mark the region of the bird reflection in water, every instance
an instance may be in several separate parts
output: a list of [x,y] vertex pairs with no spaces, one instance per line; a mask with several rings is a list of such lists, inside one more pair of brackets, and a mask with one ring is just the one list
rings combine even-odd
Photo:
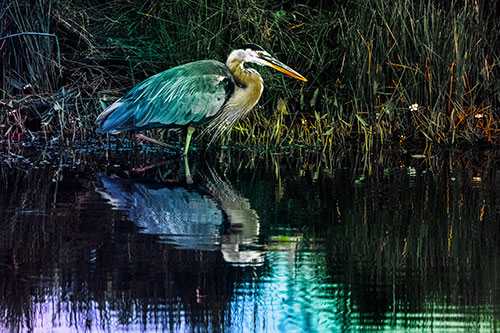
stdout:
[[175,245],[176,248],[183,249],[209,251],[220,250],[225,261],[237,266],[260,265],[264,262],[264,253],[259,247],[257,243],[259,232],[259,218],[257,214],[250,206],[248,199],[239,195],[229,182],[218,176],[214,170],[209,169],[208,176],[200,174],[202,183],[187,187],[155,182],[148,182],[113,176],[98,176],[96,183],[96,191],[112,205],[114,209],[126,212],[128,219],[139,227],[141,233],[158,235],[160,241]]

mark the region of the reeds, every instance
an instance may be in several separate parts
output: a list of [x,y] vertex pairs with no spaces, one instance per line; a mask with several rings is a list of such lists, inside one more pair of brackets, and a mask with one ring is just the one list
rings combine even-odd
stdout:
[[258,68],[265,80],[266,89],[259,105],[250,117],[237,125],[223,142],[266,147],[304,145],[325,151],[347,143],[358,143],[368,152],[380,146],[414,143],[425,145],[487,142],[498,144],[500,127],[497,112],[500,101],[497,88],[500,39],[496,15],[500,10],[480,1],[428,1],[424,2],[375,0],[369,4],[361,1],[349,1],[339,4],[305,4],[292,0],[285,9],[276,1],[261,3],[232,0],[221,3],[184,0],[159,2],[113,0],[106,3],[73,0],[35,1],[33,7],[21,0],[14,0],[0,14],[0,52],[3,72],[0,99],[2,134],[9,139],[30,132],[57,133],[68,142],[95,136],[95,118],[105,104],[109,104],[146,77],[179,64],[202,59],[217,59],[223,61],[231,49],[248,42],[258,43],[282,61],[306,76],[310,81],[304,84],[267,69]]

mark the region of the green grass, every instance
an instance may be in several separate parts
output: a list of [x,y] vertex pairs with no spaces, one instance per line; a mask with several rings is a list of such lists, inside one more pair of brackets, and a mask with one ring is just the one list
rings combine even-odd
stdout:
[[[248,2],[239,0],[221,2],[180,0],[176,1],[135,1],[115,0],[105,3],[75,0],[37,1],[30,7],[23,0],[14,0],[1,12],[0,36],[8,38],[0,40],[1,69],[3,73],[0,97],[2,135],[11,139],[12,134],[43,133],[47,135],[58,133],[69,143],[78,138],[85,139],[96,136],[94,120],[104,104],[109,104],[146,77],[179,64],[202,59],[217,59],[223,62],[231,50],[247,42],[257,43],[310,80],[305,84],[268,69],[260,68],[266,88],[261,100],[251,116],[233,129],[230,138],[224,138],[224,143],[271,147],[287,145],[308,145],[324,151],[348,143],[357,143],[367,151],[382,146],[412,143],[426,145],[488,142],[496,145],[499,141],[499,105],[498,68],[500,43],[499,24],[496,19],[499,9],[482,2],[434,1],[423,2],[375,0],[369,3],[355,1],[310,3],[295,1]],[[21,32],[35,32],[41,34],[6,37]],[[418,104],[418,108],[411,110],[411,104]]]

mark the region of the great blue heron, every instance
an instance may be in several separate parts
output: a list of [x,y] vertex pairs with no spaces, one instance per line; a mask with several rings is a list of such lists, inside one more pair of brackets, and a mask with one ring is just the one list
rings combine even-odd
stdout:
[[207,124],[207,131],[211,131],[216,137],[229,129],[246,116],[257,103],[263,91],[263,80],[256,70],[244,67],[245,61],[271,67],[301,81],[308,81],[305,77],[274,58],[261,47],[255,44],[247,44],[231,52],[225,64],[212,60],[205,60],[193,62],[178,66],[154,75],[138,84],[122,97],[101,113],[97,118],[98,132],[115,134],[125,131],[134,131],[139,132],[155,128],[166,127],[164,128],[187,127],[187,136],[183,155],[187,154],[194,128]]

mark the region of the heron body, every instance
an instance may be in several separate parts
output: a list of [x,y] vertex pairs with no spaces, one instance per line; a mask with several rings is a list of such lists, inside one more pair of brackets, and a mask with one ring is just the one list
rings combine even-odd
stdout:
[[101,113],[97,118],[98,132],[115,134],[125,131],[132,131],[139,132],[155,128],[169,128],[188,127],[188,133],[184,153],[187,154],[192,133],[196,127],[207,125],[207,130],[217,136],[228,130],[247,115],[257,103],[263,91],[263,81],[258,72],[244,67],[244,62],[252,62],[272,67],[302,81],[307,81],[304,77],[272,57],[258,45],[248,44],[230,54],[225,64],[214,60],[203,60],[189,63],[175,67],[157,74],[141,82]]

